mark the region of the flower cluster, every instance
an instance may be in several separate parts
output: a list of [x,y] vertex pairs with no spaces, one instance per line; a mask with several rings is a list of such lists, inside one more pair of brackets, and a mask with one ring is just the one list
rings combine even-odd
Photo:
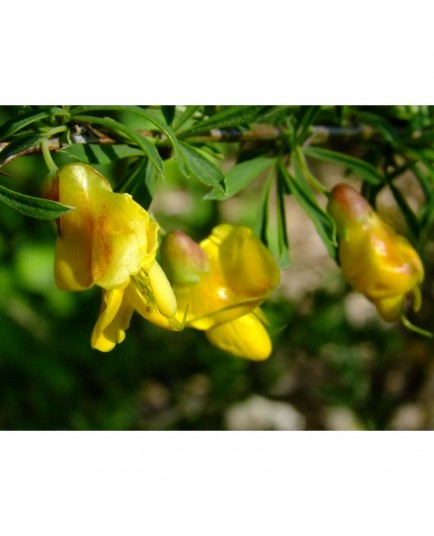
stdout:
[[249,228],[223,224],[214,228],[210,236],[198,244],[182,233],[178,232],[169,233],[164,239],[162,247],[164,265],[171,279],[178,303],[178,315],[186,314],[185,322],[186,326],[205,331],[208,340],[218,347],[235,355],[256,360],[266,359],[270,355],[272,348],[271,341],[265,328],[266,318],[259,306],[269,295],[279,282],[280,276],[279,271],[270,253]]
[[[67,291],[82,291],[98,285],[102,290],[101,308],[91,336],[92,347],[103,352],[110,351],[123,340],[134,311],[155,325],[173,331],[179,331],[187,327],[203,331],[212,344],[237,356],[258,361],[266,359],[272,351],[272,344],[266,328],[267,320],[260,307],[280,281],[279,270],[269,251],[248,227],[219,224],[207,238],[197,243],[181,231],[170,231],[159,242],[159,226],[128,193],[115,193],[106,179],[91,166],[74,162],[61,168],[45,187],[45,197],[76,208],[57,219],[58,234],[55,259],[55,277],[58,288]],[[413,296],[413,309],[418,310],[421,304],[420,286],[424,276],[423,265],[416,251],[404,237],[399,235],[379,217],[366,200],[350,186],[341,183],[331,191],[328,210],[336,225],[339,242],[339,261],[344,275],[352,286],[374,303],[380,315],[386,320],[405,319],[404,308],[407,298]]]
[[413,307],[417,312],[421,305],[420,286],[424,277],[424,270],[420,257],[405,237],[397,234],[386,222],[382,220],[365,199],[349,185],[339,184],[332,190],[328,206],[328,210],[336,224],[339,241],[339,259],[343,274],[356,291],[362,293],[373,302],[382,318],[391,322],[403,315],[404,307],[407,297],[413,296]]
[[55,277],[58,288],[67,291],[82,291],[95,285],[102,288],[102,301],[100,313],[91,336],[92,347],[104,352],[112,350],[116,344],[122,342],[134,311],[155,325],[177,332],[186,326],[205,331],[210,342],[222,349],[239,356],[255,360],[264,359],[270,355],[272,347],[270,339],[263,325],[267,321],[259,307],[279,281],[279,271],[269,252],[248,228],[223,225],[216,227],[208,238],[198,245],[181,233],[168,233],[163,250],[163,260],[173,286],[157,260],[159,226],[139,204],[128,194],[115,193],[106,179],[91,166],[79,162],[62,167],[45,187],[45,196],[75,208],[57,221],[58,231],[55,260]]

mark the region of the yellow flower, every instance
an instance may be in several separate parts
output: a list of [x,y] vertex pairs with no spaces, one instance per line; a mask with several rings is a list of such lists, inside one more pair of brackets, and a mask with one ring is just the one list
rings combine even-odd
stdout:
[[174,293],[163,271],[156,261],[158,224],[150,220],[148,213],[127,194],[114,193],[106,179],[88,164],[72,163],[60,169],[45,191],[45,196],[76,208],[59,219],[55,261],[55,279],[59,289],[69,291],[81,291],[96,285],[103,289],[101,311],[91,337],[91,346],[101,351],[108,351],[124,339],[132,315],[135,309],[145,318],[168,329],[179,329],[179,325],[174,318],[177,306]]
[[330,214],[336,222],[339,240],[339,258],[343,274],[351,285],[373,302],[382,318],[391,322],[397,319],[403,312],[404,304],[407,297],[413,295],[413,307],[415,311],[419,310],[421,303],[420,285],[424,277],[423,265],[417,253],[405,237],[399,235],[384,221],[376,213],[365,199],[349,185],[339,184],[332,190],[328,208]]
[[271,354],[272,346],[268,334],[263,325],[266,319],[259,307],[279,282],[280,276],[277,266],[268,250],[248,228],[223,224],[214,228],[210,236],[198,245],[181,233],[170,233],[164,238],[162,246],[162,256],[165,268],[171,276],[178,304],[177,320],[181,322],[185,320],[185,326],[205,331],[211,343],[224,350],[239,356],[254,360],[264,360]]

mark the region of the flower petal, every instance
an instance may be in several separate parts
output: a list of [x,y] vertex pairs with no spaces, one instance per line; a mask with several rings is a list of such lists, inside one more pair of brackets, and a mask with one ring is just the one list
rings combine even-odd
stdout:
[[176,314],[177,308],[177,301],[173,290],[164,272],[158,263],[155,261],[148,270],[149,279],[154,299],[160,313],[167,317],[172,317]]
[[237,356],[256,361],[262,361],[270,356],[272,349],[272,344],[267,332],[260,321],[254,313],[251,313],[234,320],[214,327],[206,332],[206,336],[211,343],[221,349]]
[[150,322],[160,327],[173,331],[181,331],[185,325],[173,317],[169,318],[163,315],[144,295],[139,289],[133,279],[131,283],[127,288],[125,292],[125,296],[128,302],[131,306],[134,309],[144,318]]
[[59,201],[78,208],[60,218],[60,231],[56,251],[55,271],[57,285],[63,290],[82,290],[95,284],[106,289],[113,289],[126,283],[131,275],[137,274],[143,268],[148,268],[153,263],[158,245],[157,240],[158,225],[150,220],[148,213],[127,194],[113,193],[106,179],[90,166],[83,164],[69,164],[61,169],[58,174],[59,186]]
[[347,238],[341,242],[339,255],[343,272],[352,286],[372,299],[382,298],[405,294],[409,292],[423,280],[423,266],[416,252],[404,237],[399,236],[384,222],[374,213],[371,218],[368,230],[354,228],[348,229]]
[[113,290],[103,291],[101,309],[99,317],[95,325],[91,338],[91,346],[96,349],[103,352],[107,352],[113,349],[117,343],[123,342],[125,336],[125,331],[128,327],[134,310],[132,306],[124,299],[125,288],[118,288]]
[[399,317],[403,307],[404,296],[401,295],[376,300],[372,300],[376,307],[378,312],[383,319],[389,322],[393,322]]
[[269,291],[278,285],[280,278],[280,272],[271,254],[258,238],[254,234],[250,228],[224,224],[215,228],[209,240],[202,243],[203,249],[211,256],[215,255],[217,251],[221,267],[226,280],[230,282],[230,287],[237,293],[249,296],[267,295]]

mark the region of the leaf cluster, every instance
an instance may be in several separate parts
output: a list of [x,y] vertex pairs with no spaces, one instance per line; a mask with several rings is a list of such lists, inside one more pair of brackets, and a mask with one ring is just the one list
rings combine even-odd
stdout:
[[[331,256],[336,257],[335,227],[325,208],[330,184],[317,174],[318,163],[334,164],[345,172],[349,180],[358,180],[365,195],[374,206],[378,194],[385,188],[389,189],[406,223],[409,237],[417,247],[432,226],[434,211],[433,181],[434,177],[434,109],[429,106],[391,106],[383,107],[349,106],[118,106],[28,107],[11,110],[11,117],[0,126],[0,167],[6,166],[12,159],[39,151],[45,142],[58,160],[84,162],[99,166],[122,164],[122,172],[114,185],[115,191],[131,193],[146,209],[151,205],[157,183],[165,178],[165,163],[172,160],[185,180],[196,182],[205,187],[204,202],[220,203],[240,194],[261,178],[265,177],[257,205],[257,233],[273,251],[282,268],[290,263],[290,244],[287,228],[287,197],[292,196],[313,223]],[[28,216],[50,219],[56,218],[70,209],[52,201],[30,196],[0,185],[0,200]],[[424,202],[418,211],[414,209],[396,180],[404,174],[411,174],[423,193]],[[235,163],[225,172],[219,163],[229,157]]]

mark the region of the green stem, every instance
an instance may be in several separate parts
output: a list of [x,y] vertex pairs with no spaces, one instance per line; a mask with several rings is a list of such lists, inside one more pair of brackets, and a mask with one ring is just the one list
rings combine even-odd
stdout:
[[53,175],[56,174],[58,169],[51,156],[50,149],[49,151],[48,144],[48,139],[45,139],[41,141],[41,149],[45,163],[49,169],[49,173]]
[[317,179],[312,174],[309,169],[302,150],[300,146],[297,146],[294,151],[295,155],[298,159],[300,166],[305,177],[310,184],[312,188],[321,194],[325,194],[325,195],[329,194],[329,190]]
[[53,175],[57,173],[58,168],[53,159],[50,152],[48,144],[48,140],[53,137],[60,133],[67,131],[68,129],[67,125],[63,125],[50,129],[45,135],[45,139],[42,140],[40,144],[44,160],[49,170],[49,174]]
[[416,326],[409,321],[407,317],[403,314],[401,316],[401,320],[404,326],[408,329],[414,332],[427,337],[432,338],[434,334],[430,332]]
[[55,136],[57,134],[63,132],[64,132],[69,129],[68,128],[66,125],[63,125],[59,126],[49,130],[46,134],[46,138],[48,139]]

